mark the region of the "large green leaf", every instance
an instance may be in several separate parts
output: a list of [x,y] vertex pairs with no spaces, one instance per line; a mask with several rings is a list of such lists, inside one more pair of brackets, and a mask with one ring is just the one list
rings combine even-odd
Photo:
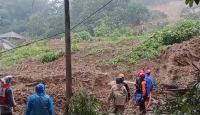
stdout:
[[191,8],[193,5],[193,0],[190,0],[189,5]]

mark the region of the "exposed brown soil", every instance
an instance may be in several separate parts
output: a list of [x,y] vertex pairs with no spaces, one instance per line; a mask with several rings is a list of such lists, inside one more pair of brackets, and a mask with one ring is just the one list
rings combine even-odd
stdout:
[[[189,41],[184,42],[180,44],[176,44],[168,48],[168,50],[164,52],[161,52],[156,60],[140,60],[139,63],[130,67],[126,71],[122,68],[114,66],[108,66],[96,67],[92,65],[97,59],[108,59],[116,56],[115,49],[119,47],[125,48],[125,47],[136,44],[138,42],[133,40],[123,44],[108,44],[102,45],[101,48],[107,48],[104,54],[100,56],[93,56],[81,57],[85,54],[91,49],[94,48],[86,43],[79,46],[82,49],[76,53],[72,55],[72,64],[73,86],[73,93],[80,89],[86,88],[95,94],[96,98],[101,100],[106,101],[110,87],[108,84],[109,82],[114,80],[117,75],[122,72],[125,72],[126,78],[128,80],[133,81],[139,69],[146,68],[144,69],[151,68],[152,70],[152,76],[156,83],[161,82],[168,83],[172,83],[173,76],[179,76],[176,83],[182,86],[186,86],[189,82],[193,81],[195,70],[191,65],[191,61],[200,67],[200,60],[199,62],[200,54],[200,45],[200,38],[194,38]],[[57,60],[53,62],[47,63],[42,63],[35,59],[28,59],[24,60],[22,64],[6,70],[0,69],[0,77],[10,74],[14,76],[13,86],[17,105],[17,110],[16,115],[20,115],[24,114],[25,109],[25,105],[29,95],[34,94],[35,85],[39,80],[46,84],[46,91],[53,99],[55,106],[56,115],[62,115],[64,111],[65,107],[65,84],[66,86],[65,77],[65,59],[66,58],[62,57]],[[56,50],[64,49],[64,43],[59,40],[52,40],[48,42],[50,47]],[[132,112],[137,109],[134,103],[133,95],[134,90],[134,86],[130,85],[132,97],[130,101],[127,105],[127,110]],[[158,94],[154,93],[153,97],[158,100],[159,98]],[[105,109],[109,106],[104,105]],[[95,47],[99,49],[99,46]]]

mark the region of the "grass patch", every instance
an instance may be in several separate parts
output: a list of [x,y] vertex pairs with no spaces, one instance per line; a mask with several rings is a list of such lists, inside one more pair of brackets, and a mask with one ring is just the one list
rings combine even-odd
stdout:
[[47,42],[41,42],[28,46],[17,49],[6,53],[3,53],[0,57],[0,68],[8,68],[21,63],[23,59],[28,58],[38,58],[40,60],[46,60],[44,59],[49,58],[49,60],[54,60],[56,56],[57,57],[58,57],[64,54],[63,51],[58,52],[54,52],[48,47]]
[[114,65],[119,64],[119,61],[120,63],[122,58],[118,56],[117,57],[106,60],[97,60],[95,63],[96,66],[109,65]]
[[20,63],[21,63],[22,60],[26,58],[32,57],[36,57],[44,53],[46,53],[52,51],[48,47],[46,42],[42,42],[38,43],[28,46],[17,49],[6,53],[3,53],[0,57],[0,68],[8,68]]
[[105,49],[92,49],[92,50],[88,52],[85,56],[96,55],[96,56],[100,56],[104,53]]

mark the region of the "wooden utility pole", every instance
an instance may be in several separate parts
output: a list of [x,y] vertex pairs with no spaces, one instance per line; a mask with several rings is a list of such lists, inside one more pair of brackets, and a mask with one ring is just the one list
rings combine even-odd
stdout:
[[69,101],[72,95],[72,80],[71,73],[72,75],[71,68],[71,45],[70,30],[70,21],[69,6],[69,0],[64,0],[65,17],[65,46],[66,50],[65,48],[66,56],[66,114],[69,108]]

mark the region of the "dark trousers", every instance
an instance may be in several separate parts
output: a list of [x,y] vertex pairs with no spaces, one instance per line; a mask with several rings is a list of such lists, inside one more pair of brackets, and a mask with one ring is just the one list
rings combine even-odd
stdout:
[[146,109],[145,104],[146,98],[145,96],[143,102],[142,99],[139,103],[139,106],[140,112],[145,112]]

